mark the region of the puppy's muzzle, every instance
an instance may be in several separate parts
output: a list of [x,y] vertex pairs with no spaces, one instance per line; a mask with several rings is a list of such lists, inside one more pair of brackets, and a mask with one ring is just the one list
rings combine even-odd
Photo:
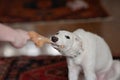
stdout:
[[58,40],[58,38],[54,36],[52,36],[51,39],[52,42],[57,42]]

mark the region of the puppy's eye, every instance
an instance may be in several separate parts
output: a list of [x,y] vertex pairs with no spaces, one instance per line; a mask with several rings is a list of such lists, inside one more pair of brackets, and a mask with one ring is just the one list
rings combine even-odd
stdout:
[[68,39],[70,39],[70,37],[68,36],[64,36]]

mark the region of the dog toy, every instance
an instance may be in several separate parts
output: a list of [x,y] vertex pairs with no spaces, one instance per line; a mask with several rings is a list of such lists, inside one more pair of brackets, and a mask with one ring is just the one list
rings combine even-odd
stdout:
[[46,43],[51,43],[51,40],[33,31],[28,32],[29,35],[31,40],[34,42],[37,47],[41,47]]

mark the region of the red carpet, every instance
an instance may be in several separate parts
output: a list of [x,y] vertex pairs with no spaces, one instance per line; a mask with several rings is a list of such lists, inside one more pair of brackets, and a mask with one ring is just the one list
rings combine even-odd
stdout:
[[0,69],[1,73],[0,71],[0,80],[68,80],[67,77],[67,71],[68,73],[67,68],[66,61],[64,57],[51,57],[47,56],[49,57],[45,57],[41,56],[43,57],[33,57],[35,58],[25,57],[11,58],[5,59],[7,58],[3,59],[5,58],[2,59],[1,57]]
[[108,17],[108,15],[101,3],[100,1],[102,0],[85,0],[86,2],[89,6],[89,8],[87,9],[82,9],[75,11],[71,11],[67,6],[66,8],[65,3],[67,3],[67,0],[56,0],[58,1],[54,0],[11,0],[13,1],[9,0],[0,0],[0,22],[5,22],[9,23],[14,22],[25,22],[42,21],[53,21],[62,20],[66,20],[73,19],[71,20],[78,19],[100,18],[104,18]]
[[[39,56],[37,57],[24,57],[8,58],[0,58],[0,80],[68,80],[67,75],[68,77],[68,71],[65,57],[55,56],[57,57],[47,56]],[[116,57],[115,59],[120,59],[120,57]]]

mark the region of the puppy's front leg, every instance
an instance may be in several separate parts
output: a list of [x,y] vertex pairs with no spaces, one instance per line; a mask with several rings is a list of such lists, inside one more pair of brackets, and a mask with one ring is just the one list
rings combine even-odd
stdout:
[[75,65],[70,59],[68,62],[68,72],[69,70],[68,75],[69,80],[78,80],[80,71],[81,70],[80,66]]
[[95,72],[95,71],[88,69],[90,70],[85,70],[84,72],[85,76],[85,80],[97,80],[97,78]]
[[78,80],[79,76],[80,68],[79,66],[68,66],[69,73],[68,74],[69,80]]
[[[95,62],[94,61],[96,61],[93,59],[93,60],[88,57],[87,57],[88,60],[86,60],[84,66],[83,66],[84,76],[85,76],[85,80],[97,80],[97,77],[95,72]],[[88,58],[89,58],[89,59]],[[94,60],[94,61],[93,60]]]

